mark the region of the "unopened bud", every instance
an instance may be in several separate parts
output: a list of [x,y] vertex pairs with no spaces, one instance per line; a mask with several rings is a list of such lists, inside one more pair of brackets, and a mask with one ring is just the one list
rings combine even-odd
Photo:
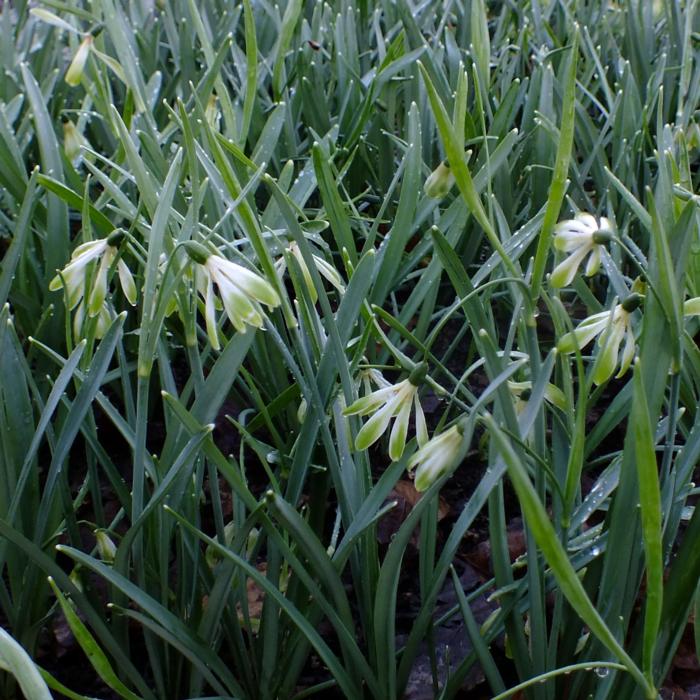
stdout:
[[74,87],[80,84],[84,70],[93,42],[93,37],[88,34],[81,43],[65,75],[65,80],[68,85]]
[[443,161],[430,175],[425,182],[424,191],[427,196],[436,199],[442,199],[449,193],[455,181],[455,178],[447,161]]

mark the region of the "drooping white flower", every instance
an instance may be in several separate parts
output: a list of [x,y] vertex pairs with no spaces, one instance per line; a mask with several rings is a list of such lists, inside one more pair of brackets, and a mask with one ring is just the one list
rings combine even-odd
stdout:
[[[513,381],[507,381],[508,388],[515,400],[516,413],[521,413],[525,408],[530,397],[532,389],[532,381],[517,382]],[[552,405],[562,410],[566,410],[567,405],[566,398],[561,389],[550,383],[545,386],[544,399]]]
[[220,345],[217,333],[214,284],[229,320],[238,332],[244,333],[249,325],[259,329],[263,327],[264,317],[259,304],[264,304],[270,309],[277,307],[280,303],[279,296],[270,283],[258,274],[211,252],[201,244],[191,241],[185,244],[185,248],[195,265],[195,273],[197,288],[205,303],[205,318],[208,336],[214,349],[219,349]]
[[65,75],[65,80],[68,85],[74,87],[80,84],[84,70],[86,64],[93,44],[93,37],[87,34],[81,43]]
[[620,361],[620,368],[616,376],[618,378],[624,375],[629,368],[634,358],[636,349],[634,333],[631,324],[632,313],[639,307],[642,298],[637,294],[632,294],[611,310],[595,314],[582,321],[575,330],[563,336],[557,344],[558,351],[564,354],[574,352],[577,346],[582,349],[598,335],[599,351],[592,379],[597,386],[611,378],[618,363],[619,348],[624,338],[625,342]]
[[411,458],[408,463],[409,470],[415,468],[414,487],[420,492],[427,490],[433,483],[445,474],[453,467],[461,447],[463,439],[463,431],[458,423],[440,434],[435,436],[422,446]]
[[[292,241],[287,248],[287,252],[293,256],[297,262],[301,271],[304,283],[308,290],[311,301],[315,304],[318,298],[318,292],[313,282],[313,279],[299,247],[295,241]],[[312,254],[313,262],[321,276],[323,277],[342,294],[346,290],[342,279],[336,268],[330,264],[320,256]],[[282,277],[286,270],[287,264],[283,255],[278,260],[275,265],[278,274]]]
[[612,232],[610,223],[607,218],[602,217],[598,220],[588,213],[578,213],[574,219],[560,222],[555,229],[554,246],[557,250],[570,254],[567,258],[557,265],[551,274],[550,281],[553,287],[557,288],[569,285],[572,281],[581,263],[589,255],[584,274],[591,277],[600,269],[602,249],[612,238]]
[[384,379],[379,389],[357,400],[344,410],[345,415],[372,415],[356,435],[355,446],[358,450],[366,449],[376,442],[387,429],[391,420],[395,419],[390,435],[389,454],[393,461],[399,460],[404,451],[412,405],[415,410],[416,435],[419,445],[425,444],[428,439],[426,422],[418,394],[418,390],[425,376],[426,366],[421,364],[408,378],[396,384],[386,384]]
[[[87,297],[87,312],[91,318],[105,313],[104,304],[108,283],[108,273],[116,259],[116,266],[121,288],[129,303],[134,305],[136,301],[136,286],[132,275],[128,267],[121,257],[117,259],[120,245],[125,235],[123,231],[117,230],[105,238],[87,242],[80,245],[75,249],[68,265],[54,277],[49,285],[50,291],[56,291],[64,287],[67,306],[71,311]],[[86,290],[91,263],[99,260],[99,264],[91,279],[91,288]]]
[[434,171],[430,174],[425,183],[424,188],[425,193],[428,197],[436,199],[442,199],[449,193],[455,182],[455,177],[447,161],[442,161]]

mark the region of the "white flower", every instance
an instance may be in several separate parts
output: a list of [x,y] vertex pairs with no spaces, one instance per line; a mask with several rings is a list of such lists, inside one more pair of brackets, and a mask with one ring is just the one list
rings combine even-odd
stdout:
[[431,198],[438,199],[442,199],[448,194],[455,182],[455,178],[447,161],[442,161],[434,171],[430,175],[425,182],[424,189],[426,195]]
[[452,468],[462,445],[463,437],[463,431],[459,425],[455,425],[442,433],[432,438],[417,451],[411,458],[408,463],[409,470],[416,467],[414,485],[417,491],[421,492],[426,490],[437,480]]
[[218,255],[210,253],[208,249],[198,243],[190,241],[184,246],[195,264],[197,288],[205,302],[205,318],[208,336],[214,349],[220,349],[217,331],[214,288],[215,284],[226,314],[236,330],[242,333],[246,331],[247,325],[262,329],[264,317],[259,304],[265,304],[270,310],[280,304],[279,296],[270,283],[258,274],[251,271]]
[[556,249],[571,254],[566,259],[556,266],[551,275],[550,281],[553,287],[564,287],[571,283],[580,265],[587,256],[589,256],[584,273],[590,277],[596,273],[600,267],[602,247],[611,240],[612,236],[610,221],[602,216],[598,221],[592,215],[585,213],[579,213],[574,219],[561,222],[557,225],[553,244]]
[[620,368],[616,377],[622,377],[630,366],[634,358],[636,349],[634,333],[630,323],[632,314],[639,306],[642,298],[637,294],[632,294],[610,311],[605,311],[588,317],[573,331],[563,336],[557,344],[558,351],[564,354],[574,352],[577,346],[582,349],[598,335],[599,351],[592,379],[597,386],[611,377],[617,365],[620,344],[624,338],[625,343],[620,362]]
[[[300,268],[304,282],[308,290],[312,302],[315,304],[318,298],[318,293],[313,281],[311,274],[297,243],[293,240],[286,250],[294,257]],[[323,277],[341,293],[344,293],[345,289],[342,279],[336,268],[319,256],[312,254],[313,262],[321,276]],[[276,263],[275,266],[280,277],[283,276],[287,266],[285,258],[281,257]]]
[[[520,414],[524,410],[531,395],[532,385],[531,381],[516,382],[512,381],[507,381],[508,388],[515,400],[516,413]],[[545,388],[544,395],[544,399],[554,406],[562,410],[566,410],[567,404],[566,397],[560,389],[549,382]]]
[[373,414],[360,430],[355,439],[356,450],[366,449],[376,442],[387,429],[391,419],[396,418],[390,434],[389,453],[392,460],[396,461],[402,456],[405,446],[412,404],[415,408],[416,435],[419,445],[425,444],[428,439],[427,426],[418,395],[418,390],[425,376],[426,366],[422,365],[412,372],[410,377],[396,384],[386,384],[382,377],[379,389],[357,400],[344,410],[345,415],[363,415]]
[[[75,249],[69,263],[50,283],[49,289],[54,292],[64,287],[67,305],[70,311],[77,306],[87,297],[87,312],[91,318],[105,313],[104,305],[107,289],[107,279],[108,273],[119,253],[119,247],[124,237],[124,231],[116,230],[106,238],[87,242],[80,245]],[[116,264],[122,291],[131,305],[136,303],[136,287],[132,274],[124,261],[120,257]],[[92,278],[92,286],[88,293],[86,286],[88,278],[88,266],[99,259],[100,263]]]
[[65,80],[68,85],[74,87],[80,84],[86,63],[93,44],[93,37],[89,34],[82,41],[65,75]]

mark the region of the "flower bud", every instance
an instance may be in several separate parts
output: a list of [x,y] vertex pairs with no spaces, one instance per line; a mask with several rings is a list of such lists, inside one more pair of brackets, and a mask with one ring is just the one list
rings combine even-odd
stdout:
[[447,161],[443,161],[430,175],[425,182],[424,191],[427,196],[436,199],[442,199],[449,193],[455,181],[454,176]]
[[95,534],[99,556],[105,563],[113,563],[117,549],[114,543],[104,530],[96,530]]
[[65,75],[65,80],[68,85],[74,87],[80,84],[84,70],[93,42],[93,37],[89,35],[84,38],[77,51]]
[[64,138],[64,151],[67,158],[74,166],[78,165],[82,159],[83,155],[80,148],[84,146],[89,146],[89,144],[83,135],[79,132],[74,123],[70,121],[63,122]]
[[198,264],[205,265],[211,254],[207,248],[203,245],[194,241],[188,241],[183,246],[191,259]]

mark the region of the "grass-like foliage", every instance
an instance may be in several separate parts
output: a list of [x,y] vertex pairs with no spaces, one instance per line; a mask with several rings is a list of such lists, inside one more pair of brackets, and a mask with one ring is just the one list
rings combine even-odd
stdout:
[[[113,696],[134,700],[336,697],[399,700],[419,659],[429,658],[435,698],[453,699],[476,664],[495,698],[653,700],[664,681],[697,596],[700,528],[693,474],[700,455],[700,259],[698,178],[700,82],[698,3],[693,0],[463,0],[341,0],[337,2],[188,0],[18,0],[0,3],[0,594],[2,697],[48,698],[47,686],[69,698],[82,698],[44,651],[54,624],[67,625],[92,674]],[[454,568],[476,523],[490,537],[490,568],[480,589],[465,590]],[[383,543],[376,534],[407,471],[422,494]],[[463,630],[467,654],[450,657],[436,640],[446,626]],[[513,562],[507,528],[522,517],[525,553]],[[489,594],[494,614],[481,626],[473,606]],[[450,495],[445,520],[439,494]]]

